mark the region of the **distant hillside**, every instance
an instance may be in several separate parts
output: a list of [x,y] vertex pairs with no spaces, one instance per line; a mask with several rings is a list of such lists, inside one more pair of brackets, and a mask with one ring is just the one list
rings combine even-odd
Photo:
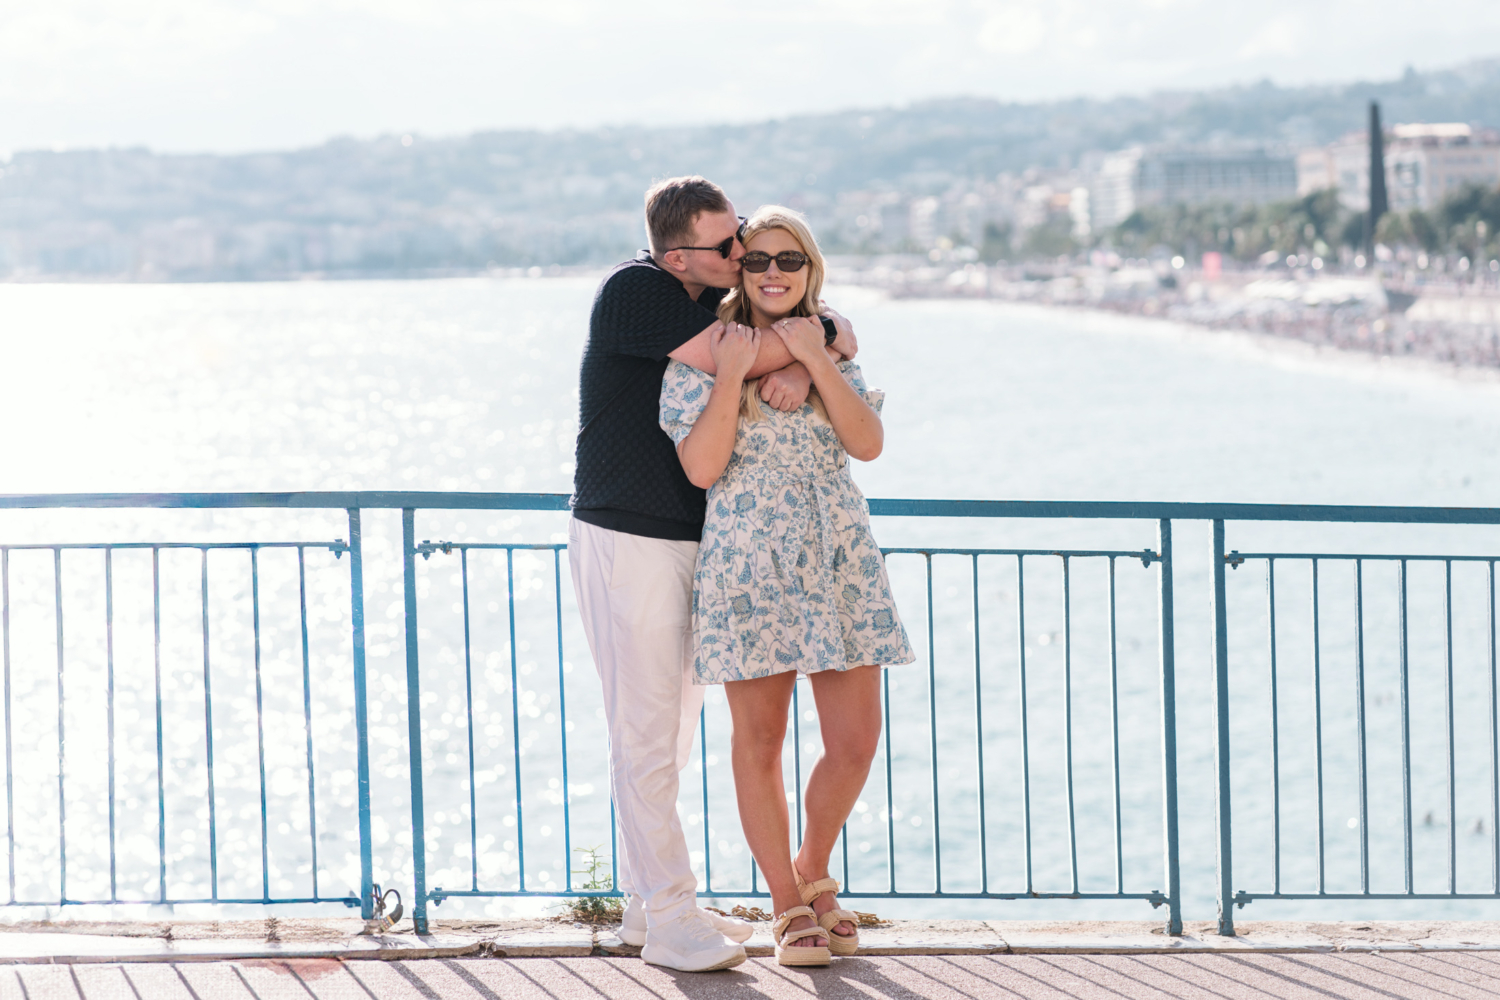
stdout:
[[[1363,125],[1367,100],[1381,100],[1386,121],[1457,120],[1500,127],[1500,58],[1388,81],[1294,88],[1262,84],[1203,92],[1023,105],[961,98],[890,108],[795,117],[743,126],[490,132],[459,138],[334,140],[313,149],[231,156],[156,155],[144,149],[16,153],[0,173],[0,276],[66,275],[189,279],[266,277],[318,271],[339,274],[418,273],[436,270],[613,260],[640,244],[640,194],[653,178],[697,171],[720,181],[742,207],[779,200],[803,206],[837,246],[840,205],[884,204],[897,215],[910,200],[992,183],[999,174],[1076,167],[1093,154],[1141,142],[1253,142],[1297,146],[1323,142]],[[887,242],[913,238],[888,228]]]

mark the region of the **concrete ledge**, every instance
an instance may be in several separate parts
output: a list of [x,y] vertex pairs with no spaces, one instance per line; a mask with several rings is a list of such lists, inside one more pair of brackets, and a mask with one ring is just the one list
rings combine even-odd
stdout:
[[1006,943],[1005,952],[1013,954],[1140,954],[1194,952],[1205,953],[1271,953],[1500,950],[1500,922],[1448,922],[1384,921],[1335,923],[1278,921],[1240,923],[1235,937],[1220,937],[1212,922],[1187,922],[1182,936],[1168,937],[1159,923],[1111,921],[1046,922],[988,921],[987,925]]
[[489,957],[519,958],[524,957],[586,957],[594,954],[598,935],[592,927],[562,923],[550,926],[506,931],[481,939],[478,945],[479,951]]
[[190,940],[182,941],[153,938],[106,936],[69,933],[0,933],[0,964],[79,964],[133,962],[202,962],[261,959],[366,959],[393,960],[454,957],[481,954],[481,943],[472,938],[442,936],[370,937],[324,942],[276,942],[236,939]]
[[[0,964],[64,964],[313,959],[403,960],[458,957],[535,958],[638,956],[639,949],[623,944],[611,926],[593,927],[558,920],[474,921],[435,921],[432,934],[419,937],[409,932],[362,937],[359,921],[272,920],[262,922],[145,924],[38,923],[0,926]],[[1236,937],[1222,939],[1208,922],[1190,922],[1180,937],[1167,937],[1157,923],[1116,921],[1035,922],[1023,921],[898,921],[861,929],[862,956],[932,955],[1246,953],[1360,953],[1458,951],[1500,951],[1500,922],[1395,921],[1358,923],[1246,922]],[[774,950],[767,924],[757,924],[746,949],[751,956],[770,956]]]

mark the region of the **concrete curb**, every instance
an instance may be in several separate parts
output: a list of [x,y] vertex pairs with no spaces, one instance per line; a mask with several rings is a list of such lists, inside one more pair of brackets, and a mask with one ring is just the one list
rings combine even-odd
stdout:
[[[302,927],[302,940],[260,940],[232,935],[246,928],[179,924],[158,937],[127,933],[90,933],[90,925],[68,925],[68,931],[26,928],[0,932],[0,964],[74,964],[331,959],[388,961],[464,957],[522,958],[635,957],[641,949],[622,944],[613,927],[595,928],[558,922],[518,921],[516,926],[485,924],[447,926],[420,938],[407,932],[370,937],[341,933],[334,927]],[[902,921],[861,929],[862,956],[1080,954],[1359,953],[1461,951],[1500,951],[1500,922],[1376,922],[1361,924],[1246,923],[1237,937],[1220,938],[1207,923],[1190,924],[1180,938],[1165,937],[1158,926],[1132,922]],[[767,925],[760,923],[745,949],[750,956],[770,956],[774,950]]]

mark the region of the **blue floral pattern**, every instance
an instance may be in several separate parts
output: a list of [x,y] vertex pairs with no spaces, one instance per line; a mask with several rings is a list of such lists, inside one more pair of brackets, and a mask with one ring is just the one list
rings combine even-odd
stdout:
[[[762,418],[753,422],[740,418],[734,450],[723,476],[708,490],[706,522],[696,561],[693,600],[696,684],[713,684],[792,671],[842,670],[869,664],[898,665],[916,661],[894,603],[884,563],[870,529],[868,504],[848,472],[848,457],[831,424],[810,405],[785,414],[759,402]],[[684,440],[706,405],[714,378],[674,359],[664,375],[659,422],[676,444]],[[858,366],[848,361],[838,366],[851,385],[879,412],[885,393],[869,389]]]

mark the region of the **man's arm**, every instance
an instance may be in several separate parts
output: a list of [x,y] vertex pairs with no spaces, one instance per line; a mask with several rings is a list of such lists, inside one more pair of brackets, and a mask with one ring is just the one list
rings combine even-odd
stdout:
[[[717,368],[710,349],[710,337],[720,324],[713,323],[669,354],[671,358],[711,375],[717,375]],[[755,361],[744,378],[753,379],[778,371],[796,362],[779,337],[762,336]]]

